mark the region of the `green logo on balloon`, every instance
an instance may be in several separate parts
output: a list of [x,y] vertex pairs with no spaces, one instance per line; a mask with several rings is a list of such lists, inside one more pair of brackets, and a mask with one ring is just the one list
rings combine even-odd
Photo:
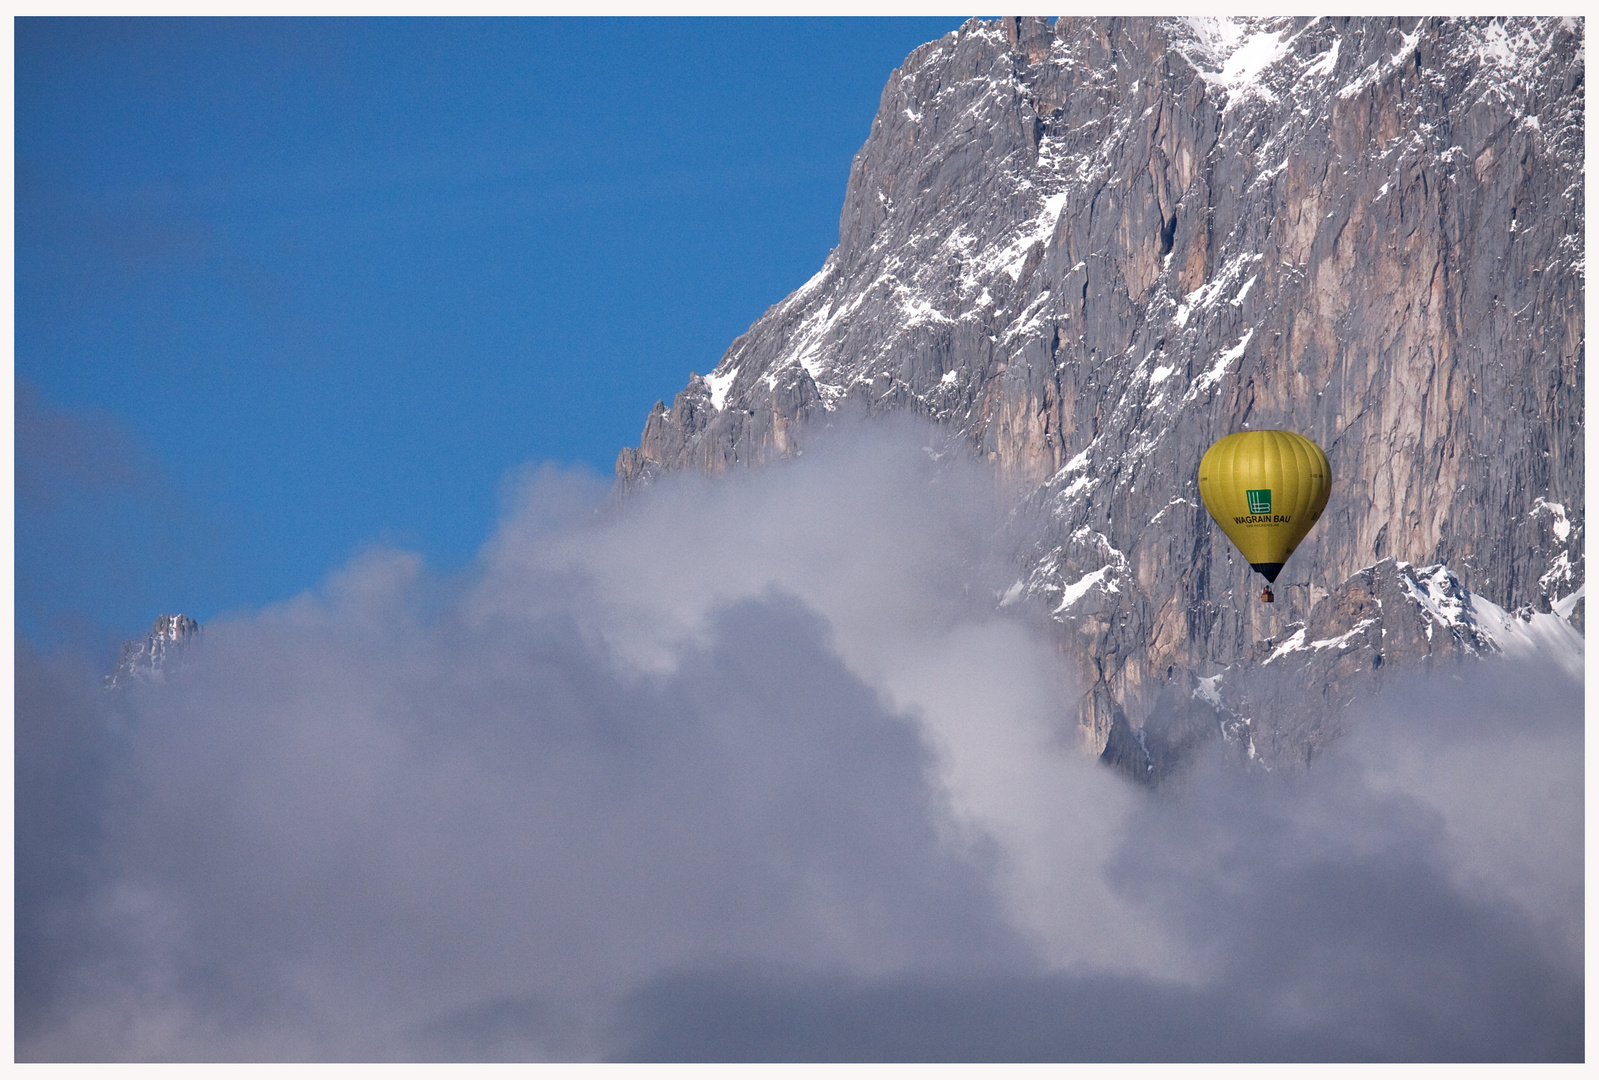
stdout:
[[1250,515],[1269,515],[1271,511],[1271,489],[1258,490],[1249,488],[1246,493]]

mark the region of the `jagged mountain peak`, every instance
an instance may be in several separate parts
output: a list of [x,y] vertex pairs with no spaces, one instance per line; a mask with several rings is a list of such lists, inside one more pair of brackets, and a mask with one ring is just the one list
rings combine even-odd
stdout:
[[117,689],[136,683],[160,682],[180,664],[183,651],[201,632],[201,625],[191,617],[181,614],[163,615],[157,617],[150,631],[144,637],[123,642],[117,667],[105,679],[106,689]]
[[[1255,662],[1258,643],[1283,640],[1376,563],[1445,567],[1464,590],[1507,612],[1581,615],[1583,505],[1583,24],[1567,18],[1199,18],[976,19],[913,52],[888,79],[870,136],[852,163],[836,246],[816,275],[740,335],[715,367],[649,415],[640,445],[621,452],[616,469],[624,489],[671,469],[721,470],[796,452],[814,421],[847,403],[868,413],[908,408],[956,431],[1015,494],[1019,599],[1042,605],[1083,663],[1085,739],[1102,750],[1118,715],[1139,730],[1165,687]],[[1326,449],[1334,474],[1329,510],[1289,564],[1284,603],[1257,605],[1247,569],[1202,512],[1192,468],[1216,437],[1249,427],[1298,430]]]

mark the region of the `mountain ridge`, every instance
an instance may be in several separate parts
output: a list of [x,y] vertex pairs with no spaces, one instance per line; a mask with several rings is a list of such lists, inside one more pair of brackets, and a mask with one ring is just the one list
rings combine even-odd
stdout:
[[[1563,614],[1580,632],[1583,608],[1583,26],[1572,19],[1011,19],[978,21],[914,51],[888,79],[871,134],[852,164],[836,247],[815,277],[760,317],[711,371],[650,412],[639,445],[617,456],[622,491],[679,468],[716,472],[798,452],[812,427],[843,406],[871,413],[907,408],[956,431],[1014,493],[1019,595],[1045,607],[1088,689],[1077,713],[1088,749],[1105,753],[1113,728],[1228,727],[1201,688],[1255,670],[1300,627],[1352,632],[1374,569],[1432,626],[1398,566],[1444,568],[1456,594],[1523,617]],[[1248,427],[1285,427],[1315,438],[1333,462],[1333,499],[1285,574],[1292,587],[1270,609],[1255,603],[1249,572],[1203,513],[1190,468],[1215,437]],[[1436,650],[1351,638],[1335,653],[1362,652],[1367,684]]]

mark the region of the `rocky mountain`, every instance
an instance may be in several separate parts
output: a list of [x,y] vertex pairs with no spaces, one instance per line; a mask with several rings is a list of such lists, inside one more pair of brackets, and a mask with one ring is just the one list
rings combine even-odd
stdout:
[[[1545,646],[1581,667],[1583,572],[1583,23],[1569,18],[1210,18],[974,19],[912,53],[889,78],[869,137],[852,164],[836,246],[817,274],[735,340],[717,365],[647,417],[641,442],[616,461],[623,491],[679,468],[716,472],[793,453],[836,410],[911,410],[953,430],[990,463],[1014,500],[1017,582],[1001,601],[1042,604],[1088,689],[1076,710],[1086,746],[1136,774],[1161,772],[1191,741],[1223,731],[1246,755],[1267,763],[1308,760],[1337,730],[1337,709],[1393,672],[1448,657]],[[1334,470],[1329,508],[1284,573],[1275,605],[1255,601],[1259,584],[1199,504],[1194,466],[1219,436],[1249,427],[1295,429],[1324,447]]]
[[121,688],[141,682],[159,682],[178,666],[187,647],[200,633],[202,627],[193,619],[183,614],[157,616],[150,632],[142,638],[123,642],[117,667],[104,679],[107,690]]

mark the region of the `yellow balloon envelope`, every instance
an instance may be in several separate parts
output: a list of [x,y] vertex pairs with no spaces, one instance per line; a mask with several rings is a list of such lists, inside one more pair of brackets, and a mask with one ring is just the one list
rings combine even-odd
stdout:
[[1215,442],[1203,456],[1198,471],[1199,492],[1210,514],[1255,570],[1274,582],[1284,563],[1317,521],[1328,500],[1331,482],[1330,467],[1325,453],[1312,441],[1291,431],[1257,430],[1232,433]]

